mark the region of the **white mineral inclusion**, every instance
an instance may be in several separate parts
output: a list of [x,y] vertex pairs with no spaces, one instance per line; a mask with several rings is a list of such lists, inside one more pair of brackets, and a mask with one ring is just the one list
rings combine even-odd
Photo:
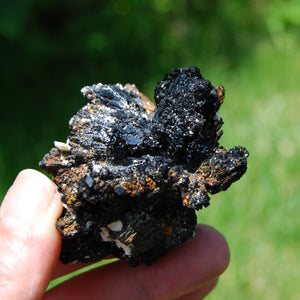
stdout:
[[114,242],[117,247],[122,249],[127,257],[131,255],[131,247],[123,243],[118,239],[113,239],[110,235],[110,234],[109,230],[114,231],[119,231],[122,229],[123,225],[123,223],[119,220],[117,221],[115,221],[107,225],[107,227],[101,227],[101,230],[100,235],[103,241],[108,242]]
[[112,238],[110,236],[109,230],[105,227],[101,227],[101,230],[100,235],[103,240],[103,241],[107,242],[110,241],[108,242],[112,241]]
[[67,152],[71,150],[70,144],[69,146],[68,143],[58,142],[59,141],[54,141],[54,145],[57,149],[61,151],[65,151]]
[[130,256],[131,254],[131,248],[120,241],[120,240],[117,239],[113,241],[115,242],[115,243],[118,248],[122,248],[126,256]]
[[118,220],[119,221],[115,221],[107,225],[108,228],[112,231],[118,231],[122,230],[123,225],[122,221]]

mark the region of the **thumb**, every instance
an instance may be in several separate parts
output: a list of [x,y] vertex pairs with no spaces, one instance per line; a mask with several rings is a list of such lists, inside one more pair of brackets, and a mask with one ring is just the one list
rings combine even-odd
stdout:
[[39,299],[43,294],[49,283],[52,271],[58,259],[61,243],[61,238],[55,227],[55,223],[61,212],[62,208],[59,195],[54,184],[45,175],[33,170],[24,170],[17,177],[12,186],[7,193],[0,208],[0,299]]

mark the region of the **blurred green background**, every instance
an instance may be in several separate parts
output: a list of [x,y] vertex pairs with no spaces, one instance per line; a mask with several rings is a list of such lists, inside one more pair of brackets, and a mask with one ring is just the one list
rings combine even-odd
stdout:
[[223,84],[226,90],[226,98],[220,112],[224,121],[224,134],[220,142],[226,147],[241,145],[246,146],[250,153],[248,173],[227,191],[212,197],[211,206],[198,214],[200,222],[207,223],[215,227],[225,235],[231,248],[231,264],[208,299],[300,299],[299,279],[300,275],[300,184],[300,124],[299,120],[300,102],[300,0],[246,0],[242,1],[200,0],[122,0],[106,1],[86,0],[72,1],[44,0],[21,0],[1,2],[0,18],[1,108],[0,129],[0,191],[1,199],[19,171],[24,168],[38,168],[38,162],[53,145],[54,140],[65,141],[68,134],[68,120],[84,103],[79,90],[84,86],[95,82],[112,83],[134,83],[152,99],[155,85],[171,68],[197,65],[206,79],[210,79],[214,85]]

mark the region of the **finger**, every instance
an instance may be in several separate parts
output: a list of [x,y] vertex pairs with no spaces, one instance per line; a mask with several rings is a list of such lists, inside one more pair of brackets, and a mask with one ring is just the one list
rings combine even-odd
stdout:
[[218,279],[215,279],[203,285],[198,289],[185,295],[178,298],[175,300],[200,300],[205,298],[215,287],[217,285]]
[[61,212],[62,208],[59,195],[54,184],[45,175],[33,170],[24,170],[17,177],[14,183],[7,193],[0,208],[0,289],[0,299],[36,299],[42,296],[50,280],[52,270],[56,263],[59,254],[61,243],[61,238],[55,227],[55,223]]
[[173,299],[195,290],[205,283],[219,276],[226,268],[229,262],[229,252],[227,243],[223,236],[214,229],[206,225],[197,226],[196,237],[173,249],[164,257],[159,260],[150,267],[141,266],[136,268],[129,268],[125,262],[121,261],[90,271],[72,279],[54,288],[47,293],[44,299],[70,298],[74,299],[84,299],[88,290],[89,299],[155,299]]

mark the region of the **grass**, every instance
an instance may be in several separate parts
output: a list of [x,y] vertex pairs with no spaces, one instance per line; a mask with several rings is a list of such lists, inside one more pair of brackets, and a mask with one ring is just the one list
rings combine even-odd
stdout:
[[299,256],[300,242],[299,238],[300,226],[299,209],[300,187],[299,182],[300,150],[300,126],[298,113],[300,109],[299,78],[300,52],[287,52],[262,45],[254,57],[250,57],[248,62],[224,83],[228,92],[221,113],[225,122],[221,144],[229,147],[239,144],[246,146],[250,153],[248,170],[245,176],[227,191],[213,197],[211,207],[198,213],[199,222],[208,223],[220,230],[227,238],[231,251],[231,262],[229,268],[221,278],[218,287],[207,299],[300,299],[300,290],[299,286],[300,270]]
[[47,289],[48,290],[49,290],[62,283],[74,277],[84,273],[100,267],[110,263],[115,262],[119,259],[116,258],[111,258],[113,259],[109,259],[105,260],[95,263],[92,264],[82,268],[69,274],[62,276],[51,281]]

